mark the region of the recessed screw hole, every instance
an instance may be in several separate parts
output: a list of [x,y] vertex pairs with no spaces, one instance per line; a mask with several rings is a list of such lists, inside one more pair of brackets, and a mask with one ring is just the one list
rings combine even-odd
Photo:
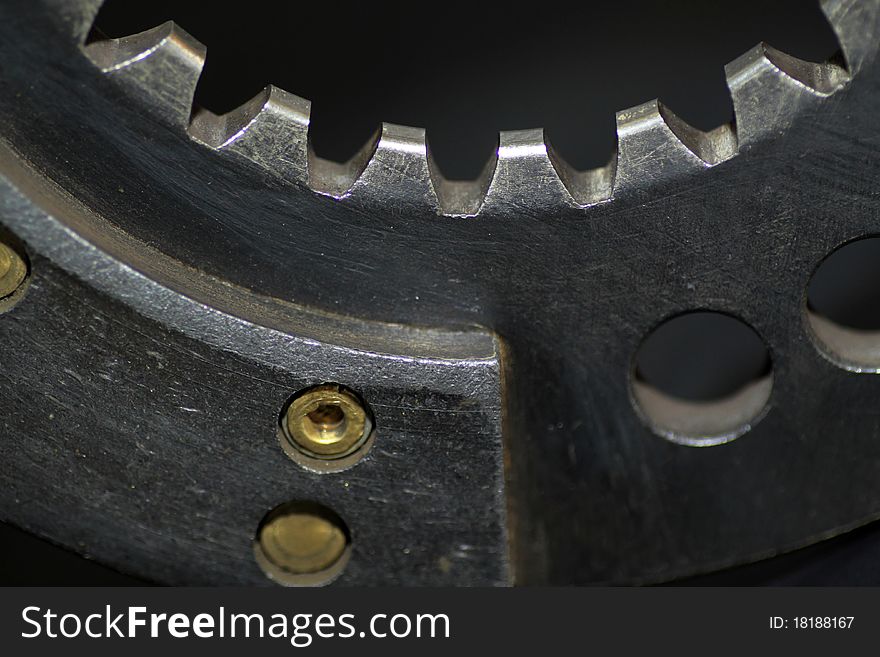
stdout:
[[28,260],[21,245],[10,235],[4,232],[0,233],[0,313],[7,311],[19,302],[27,289],[29,276],[29,267]]
[[314,426],[316,431],[323,434],[327,434],[334,439],[333,442],[338,441],[344,434],[346,418],[344,411],[338,405],[332,404],[321,404],[314,410],[307,414],[308,419]]
[[288,456],[309,469],[319,471],[336,471],[350,467],[365,455],[372,443],[374,424],[372,413],[358,394],[344,386],[332,382],[301,390],[284,407],[280,420],[280,430],[281,444]]
[[342,572],[350,554],[351,540],[349,530],[340,517],[331,510],[313,502],[293,501],[276,507],[265,516],[259,525],[254,543],[255,556],[258,563],[270,579],[289,586],[315,586],[328,583]]

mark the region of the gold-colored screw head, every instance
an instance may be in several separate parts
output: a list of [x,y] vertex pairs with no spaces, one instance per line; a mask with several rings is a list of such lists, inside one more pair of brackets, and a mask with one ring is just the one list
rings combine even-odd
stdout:
[[260,540],[264,553],[274,564],[294,574],[309,574],[322,571],[330,567],[339,559],[346,547],[347,540],[342,530],[324,518],[307,513],[292,513],[274,518],[261,529]]
[[254,544],[255,556],[258,563],[267,575],[279,583],[296,586],[310,586],[326,584],[341,573],[349,559],[351,542],[348,531],[344,523],[335,513],[317,504],[306,502],[291,502],[278,507],[269,513],[261,524]]
[[372,430],[372,423],[362,403],[353,393],[336,384],[325,384],[308,389],[293,400],[286,411],[283,421],[286,436],[298,449],[316,458],[333,459],[349,455],[363,445]]
[[14,250],[1,242],[0,243],[0,299],[6,298],[16,292],[25,280],[27,276],[27,265],[23,258]]

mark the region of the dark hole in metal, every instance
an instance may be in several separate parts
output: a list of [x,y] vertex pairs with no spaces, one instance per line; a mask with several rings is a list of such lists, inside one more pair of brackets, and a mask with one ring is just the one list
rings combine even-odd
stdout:
[[735,318],[721,313],[701,311],[683,314],[666,321],[649,334],[640,347],[636,359],[636,377],[667,395],[690,401],[715,401],[731,395],[771,372],[771,362],[766,346],[752,328]]
[[808,288],[808,306],[811,311],[844,327],[866,330],[880,330],[880,237],[871,237],[850,242],[829,255],[815,271]]

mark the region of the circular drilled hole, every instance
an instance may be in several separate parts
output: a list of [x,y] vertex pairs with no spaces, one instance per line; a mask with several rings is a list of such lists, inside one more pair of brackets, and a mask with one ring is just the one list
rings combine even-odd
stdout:
[[372,414],[362,398],[353,391],[339,384],[327,383],[301,390],[286,404],[280,418],[279,430],[282,447],[288,455],[303,466],[315,471],[338,471],[350,467],[364,457],[371,446],[374,430],[374,423]]
[[719,312],[699,311],[676,316],[660,324],[643,341],[636,355],[631,376],[632,396],[638,411],[654,432],[676,443],[695,446],[709,446],[729,442],[749,430],[764,414],[772,389],[772,366],[766,345],[752,328],[734,317]]
[[22,245],[11,235],[2,230],[0,234],[0,313],[7,311],[17,304],[23,297],[28,287],[30,267],[28,259]]
[[260,523],[254,542],[255,559],[268,577],[281,584],[288,586],[320,586],[330,582],[341,574],[350,557],[351,549],[351,535],[344,521],[333,511],[317,503],[302,501],[293,501],[281,505],[268,513]]
[[817,267],[808,285],[806,311],[808,321],[820,350],[831,360],[841,366],[856,372],[880,372],[880,237],[866,237],[848,243],[835,250]]

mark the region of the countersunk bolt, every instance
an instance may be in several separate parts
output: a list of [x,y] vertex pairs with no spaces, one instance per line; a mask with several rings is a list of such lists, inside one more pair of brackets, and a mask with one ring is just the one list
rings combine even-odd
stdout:
[[285,435],[292,445],[311,457],[319,459],[338,459],[353,453],[365,443],[372,431],[373,423],[363,404],[354,393],[337,384],[324,384],[307,389],[296,396],[288,407],[281,422]]
[[26,262],[17,252],[5,244],[0,241],[0,299],[4,299],[11,296],[21,287],[27,277],[28,269]]
[[279,583],[290,586],[314,586],[329,583],[342,572],[351,555],[351,536],[347,527],[340,517],[331,510],[313,502],[293,501],[275,508],[266,515],[258,528],[254,543],[254,549],[256,560],[267,576]]

